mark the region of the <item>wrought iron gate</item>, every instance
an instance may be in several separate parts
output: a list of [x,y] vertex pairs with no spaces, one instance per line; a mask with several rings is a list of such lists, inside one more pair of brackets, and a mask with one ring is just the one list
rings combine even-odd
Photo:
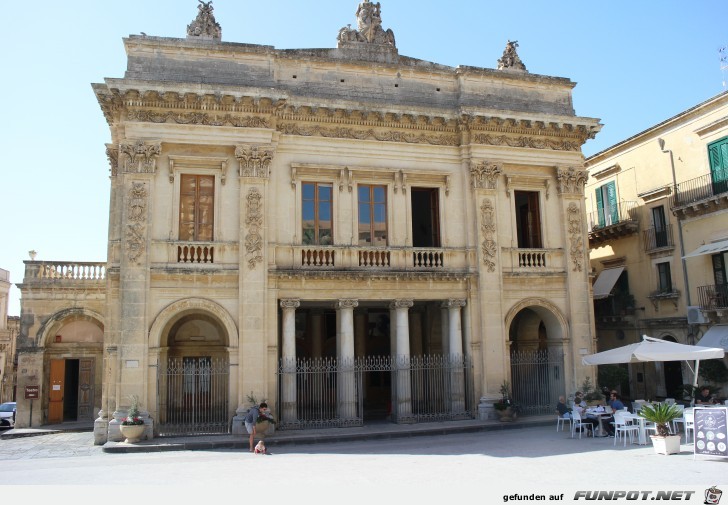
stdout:
[[158,394],[159,418],[158,427],[160,436],[200,435],[207,434],[225,434],[230,432],[231,415],[228,408],[229,376],[229,365],[226,359],[206,357],[184,357],[182,358],[169,358],[166,364],[160,366],[158,373]]
[[391,405],[388,413],[394,423],[410,423],[475,417],[474,383],[471,360],[467,357],[455,356],[427,355],[400,359],[388,356],[369,356],[355,359],[317,358],[305,358],[293,360],[281,360],[279,370],[279,429],[305,429],[331,427],[360,426],[364,423],[365,377],[369,374],[385,375],[391,391]]
[[554,412],[558,397],[565,394],[564,365],[564,358],[562,349],[549,349],[549,350],[515,351],[511,352],[511,391],[514,401],[521,406],[523,414],[549,414]]

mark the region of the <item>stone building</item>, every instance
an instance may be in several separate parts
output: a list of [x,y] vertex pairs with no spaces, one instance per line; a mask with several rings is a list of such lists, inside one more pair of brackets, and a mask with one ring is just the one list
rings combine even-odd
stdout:
[[[241,431],[241,416],[252,401],[268,400],[283,429],[358,425],[377,418],[406,422],[489,416],[504,380],[527,413],[552,412],[556,399],[594,372],[578,359],[593,350],[593,318],[587,253],[582,145],[600,130],[599,120],[575,116],[570,79],[529,74],[510,40],[497,69],[447,66],[399,55],[393,31],[382,26],[380,4],[363,1],[356,10],[356,26],[340,29],[336,49],[284,49],[223,41],[210,4],[202,2],[185,39],[132,35],[124,40],[129,63],[123,78],[111,78],[92,86],[110,128],[111,195],[107,262],[98,264],[28,262],[22,287],[24,356],[40,384],[44,421],[54,386],[51,365],[56,358],[79,363],[67,376],[86,386],[97,412],[97,442],[120,439],[118,425],[133,395],[138,397],[147,421],[147,435]],[[82,337],[68,344],[64,327],[73,323]]]
[[[600,351],[639,341],[643,334],[676,342],[728,348],[728,302],[726,268],[728,256],[728,93],[724,92],[588,158],[585,162],[590,174],[586,189],[591,264],[597,275],[594,291],[596,325]],[[682,397],[682,384],[692,384],[693,374],[683,362],[624,365],[629,371],[629,393],[633,398]]]
[[11,287],[9,272],[0,268],[0,403],[15,401],[16,361],[16,343],[19,327],[19,317],[8,316],[9,291]]

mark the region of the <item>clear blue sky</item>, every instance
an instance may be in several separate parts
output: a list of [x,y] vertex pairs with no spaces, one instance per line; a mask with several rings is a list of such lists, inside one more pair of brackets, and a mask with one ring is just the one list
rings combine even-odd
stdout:
[[[5,5],[0,41],[2,69],[0,91],[4,99],[0,139],[0,268],[10,271],[11,283],[21,283],[29,249],[38,251],[37,260],[106,261],[109,182],[105,145],[111,137],[90,85],[107,77],[123,77],[126,65],[122,37],[142,32],[156,36],[183,37],[197,12],[197,0],[126,0],[122,2],[38,0]],[[400,54],[452,66],[465,65],[495,68],[508,39],[519,41],[519,54],[530,73],[570,78],[575,83],[574,104],[577,115],[599,118],[604,125],[601,133],[583,147],[589,156],[724,91],[718,49],[728,44],[728,3],[724,0],[611,0],[602,2],[523,0],[516,2],[481,0],[381,0],[383,27],[393,29]],[[269,45],[280,48],[335,48],[338,29],[354,22],[358,0],[265,0],[214,0],[213,7],[224,41]],[[20,315],[19,290],[12,286],[9,315]]]

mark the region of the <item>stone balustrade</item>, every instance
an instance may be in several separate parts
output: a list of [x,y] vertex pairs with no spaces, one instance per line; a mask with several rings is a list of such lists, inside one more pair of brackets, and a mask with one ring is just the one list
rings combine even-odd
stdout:
[[106,274],[106,262],[74,262],[52,261],[26,261],[24,282],[29,283],[46,282],[75,284],[76,283],[97,283],[101,284],[105,282]]
[[504,271],[527,273],[532,272],[536,273],[541,272],[564,272],[566,268],[564,250],[562,249],[534,249],[512,248],[504,248],[504,253],[502,256]]

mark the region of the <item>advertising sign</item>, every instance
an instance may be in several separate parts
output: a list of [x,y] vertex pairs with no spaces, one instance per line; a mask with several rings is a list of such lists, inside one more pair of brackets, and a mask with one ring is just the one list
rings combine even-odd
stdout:
[[25,386],[25,399],[38,399],[39,397],[39,386],[35,385],[33,386]]
[[696,407],[694,410],[694,421],[695,439],[694,450],[695,454],[709,455],[723,457],[728,457],[728,409],[723,407],[708,408]]

